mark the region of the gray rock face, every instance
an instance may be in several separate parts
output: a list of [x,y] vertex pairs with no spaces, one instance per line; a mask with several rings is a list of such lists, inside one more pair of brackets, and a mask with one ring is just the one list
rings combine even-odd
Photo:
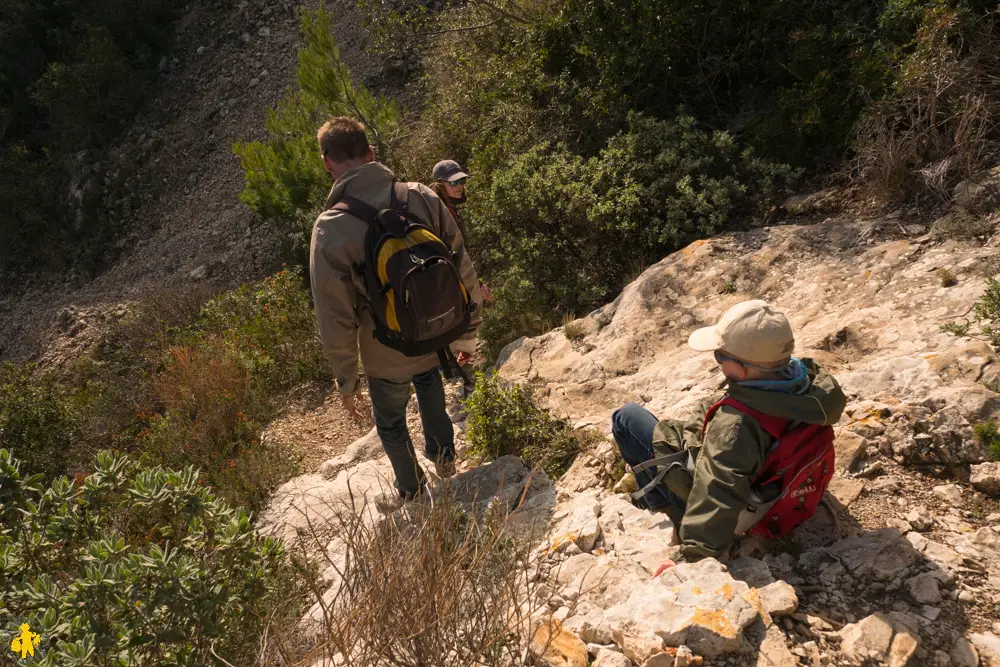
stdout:
[[969,636],[971,641],[979,655],[981,667],[1000,667],[1000,637],[991,633],[977,633]]
[[794,613],[798,607],[798,598],[794,588],[784,581],[778,581],[766,586],[758,591],[766,613],[776,617],[786,616]]
[[910,595],[915,602],[922,604],[936,604],[940,602],[942,598],[937,577],[930,573],[923,573],[911,579],[907,583],[907,587]]
[[994,496],[1000,496],[1000,462],[993,462],[972,466],[970,482],[974,488],[986,494]]
[[934,495],[952,507],[956,507],[961,505],[964,495],[962,488],[956,484],[949,484],[934,487],[933,490]]
[[979,663],[979,654],[972,642],[963,637],[959,637],[956,641],[950,653],[951,664],[955,667],[978,667]]
[[956,205],[968,211],[976,213],[986,212],[996,207],[1000,202],[1000,166],[978,172],[968,179],[958,184],[953,191]]
[[925,507],[919,507],[913,509],[905,515],[906,521],[909,522],[913,529],[919,532],[929,531],[934,525],[933,519]]
[[893,627],[889,618],[883,614],[879,613],[865,618],[856,623],[845,626],[840,632],[842,639],[841,649],[846,657],[859,662],[868,659],[884,661],[888,656],[893,637]]
[[593,663],[591,663],[591,667],[632,667],[631,661],[621,653],[607,649],[599,650]]
[[920,646],[920,638],[913,632],[905,628],[899,630],[893,639],[890,649],[888,663],[889,667],[906,667],[916,653]]
[[858,577],[871,578],[878,581],[890,581],[905,569],[911,567],[919,557],[919,553],[897,530],[889,528],[836,542],[828,548],[803,554],[803,562],[807,563],[814,558],[822,559],[826,555],[839,559],[839,563],[849,572]]
[[682,564],[668,570],[658,578],[633,591],[627,601],[604,612],[603,622],[608,626],[615,641],[628,654],[625,644],[628,637],[658,637],[668,646],[688,645],[698,655],[713,656],[738,650],[741,645],[743,630],[759,617],[759,611],[747,585],[732,578],[722,565],[713,559],[707,559],[695,564]]

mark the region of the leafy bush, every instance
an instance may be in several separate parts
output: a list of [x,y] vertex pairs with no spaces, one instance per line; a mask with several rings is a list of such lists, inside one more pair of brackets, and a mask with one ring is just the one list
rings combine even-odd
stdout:
[[65,391],[51,376],[39,375],[32,365],[19,366],[5,364],[0,367],[0,448],[11,450],[31,474],[40,473],[50,477],[64,472],[69,452],[79,433],[78,415],[74,413]]
[[286,236],[288,251],[301,261],[308,246],[313,221],[325,202],[330,182],[318,154],[315,133],[324,120],[332,116],[353,115],[364,121],[379,157],[385,161],[397,133],[400,113],[394,103],[353,82],[348,68],[341,60],[333,36],[333,15],[322,7],[315,12],[302,10],[300,17],[304,45],[299,50],[296,74],[298,89],[290,92],[275,108],[269,109],[265,125],[269,138],[259,142],[240,142],[233,146],[243,165],[247,182],[241,200]]
[[994,461],[1000,461],[1000,431],[998,431],[996,421],[990,421],[976,424],[973,428],[977,441],[985,448]]
[[1000,282],[992,278],[988,278],[986,282],[986,290],[974,307],[974,315],[982,324],[982,331],[989,339],[995,349],[1000,350],[1000,329],[994,328],[1000,320]]
[[272,490],[289,478],[297,468],[296,456],[279,443],[260,444],[259,432],[275,416],[285,392],[310,379],[329,379],[330,371],[316,337],[313,309],[299,277],[286,270],[255,284],[247,285],[206,302],[194,322],[176,332],[158,360],[160,368],[152,380],[156,404],[140,411],[137,445],[155,454],[162,465],[175,466],[192,461],[203,468],[207,479],[230,501],[253,508],[260,507]]
[[146,451],[160,464],[174,468],[193,463],[201,467],[206,480],[228,501],[257,510],[271,491],[294,474],[298,462],[286,445],[260,442],[260,431],[277,412],[287,391],[308,380],[329,380],[330,372],[316,337],[312,305],[299,276],[283,270],[271,278],[210,299],[197,311],[191,303],[161,299],[152,304],[135,306],[90,354],[80,359],[60,378],[29,366],[0,368],[0,445],[15,450],[29,472],[43,472],[48,477],[76,470],[102,448],[113,447],[126,451]]
[[246,513],[231,508],[205,488],[194,467],[177,471],[145,466],[122,455],[103,452],[97,456],[92,473],[73,478],[59,477],[46,489],[37,476],[23,476],[20,463],[8,450],[0,450],[0,487],[2,491],[0,545],[0,624],[26,622],[44,639],[37,659],[28,664],[54,666],[198,665],[215,664],[214,652],[237,664],[256,664],[258,639],[270,614],[281,612],[299,581],[285,562],[283,548],[277,540],[257,536]]
[[951,334],[960,337],[968,335],[971,327],[970,323],[948,322],[949,323],[942,324],[940,328],[942,332]]
[[477,246],[487,248],[475,261],[498,295],[496,306],[486,311],[483,334],[493,352],[525,332],[521,325],[526,313],[588,312],[602,304],[630,280],[635,255],[660,256],[699,236],[710,235],[741,218],[751,218],[764,203],[775,198],[795,176],[793,169],[758,159],[749,151],[740,149],[731,134],[703,130],[691,117],[683,116],[669,123],[634,114],[629,117],[629,131],[612,138],[605,149],[590,159],[573,154],[563,145],[539,144],[493,175],[492,190],[480,194],[471,205],[471,218],[476,221]]
[[559,477],[565,472],[580,449],[580,442],[566,423],[553,417],[546,411],[535,406],[530,390],[520,385],[507,383],[495,374],[487,376],[481,373],[477,377],[476,388],[467,402],[469,412],[468,423],[468,437],[471,455],[483,460],[492,460],[505,455],[516,455],[543,469],[552,477]]

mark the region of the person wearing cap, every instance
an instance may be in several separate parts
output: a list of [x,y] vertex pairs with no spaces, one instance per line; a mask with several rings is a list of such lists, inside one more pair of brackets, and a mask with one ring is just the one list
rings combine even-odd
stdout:
[[[445,204],[455,221],[465,242],[466,251],[470,253],[469,238],[464,220],[457,207],[466,202],[466,180],[470,177],[455,160],[442,160],[435,165],[432,171],[432,179],[431,188]],[[465,398],[474,390],[474,382],[471,376],[471,363],[462,367],[466,372],[466,378],[461,389],[460,397]],[[490,290],[486,283],[479,279],[479,285],[484,305],[491,304],[493,300]]]
[[[417,459],[407,423],[407,412],[412,386],[418,403],[427,457],[434,462],[437,477],[446,478],[456,474],[454,428],[447,411],[438,355],[408,356],[381,343],[374,335],[374,320],[365,282],[358,269],[364,262],[368,223],[349,211],[336,208],[337,203],[350,196],[378,210],[390,207],[397,178],[389,168],[375,161],[364,125],[350,117],[332,118],[319,129],[317,136],[324,168],[334,180],[323,211],[314,224],[310,248],[310,278],[321,343],[330,362],[345,412],[356,420],[363,420],[359,360],[366,375],[376,430],[395,473],[395,490],[378,496],[374,501],[379,510],[388,512],[425,494],[427,478]],[[464,247],[464,239],[442,201],[427,186],[407,182],[407,208],[453,250],[457,270],[472,302],[469,332],[451,345],[460,364],[475,352],[477,330],[480,325],[482,300],[474,267]]]
[[[442,160],[435,165],[432,171],[432,179],[431,188],[445,204],[457,224],[465,242],[467,252],[469,252],[469,238],[464,220],[457,207],[466,202],[466,182],[469,176],[455,160]],[[480,286],[485,304],[493,301],[488,287],[480,279]]]
[[[679,528],[680,554],[673,560],[690,562],[709,557],[725,560],[734,541],[739,514],[749,504],[751,485],[775,441],[753,418],[726,404],[719,408],[702,432],[707,409],[722,398],[718,396],[702,401],[685,421],[659,420],[637,404],[628,404],[612,415],[612,432],[624,460],[632,467],[658,457],[686,450],[691,454],[693,473],[679,465],[670,469],[659,484],[652,487],[639,502],[652,511],[665,511]],[[786,317],[762,300],[742,302],[729,309],[715,325],[693,332],[688,345],[697,352],[712,352],[727,382],[726,394],[753,410],[795,423],[833,425],[839,420],[847,399],[835,379],[813,360],[792,356],[795,344],[793,331]],[[635,474],[640,490],[655,478],[656,468]],[[674,562],[666,560],[660,571]]]

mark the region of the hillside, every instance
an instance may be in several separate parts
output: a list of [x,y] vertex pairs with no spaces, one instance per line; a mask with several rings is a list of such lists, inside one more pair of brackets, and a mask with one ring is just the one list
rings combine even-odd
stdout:
[[[1000,6],[984,0],[822,0],[751,3],[735,0],[370,2],[366,0],[195,0],[183,9],[168,57],[141,61],[156,90],[106,151],[64,151],[69,191],[52,194],[68,210],[56,238],[70,238],[85,201],[101,200],[86,247],[66,248],[68,273],[0,273],[0,649],[25,622],[45,637],[37,664],[301,667],[873,667],[1000,667],[1000,123]],[[471,174],[463,215],[468,253],[495,298],[482,312],[477,389],[467,401],[446,384],[448,413],[456,427],[459,474],[394,513],[378,512],[379,494],[399,497],[366,400],[355,422],[338,396],[317,330],[303,251],[330,180],[315,151],[319,119],[344,114],[362,117],[376,156],[402,177],[423,180],[440,158],[454,158]],[[676,551],[675,527],[666,515],[638,509],[629,499],[631,477],[610,436],[611,414],[631,401],[662,417],[676,417],[725,386],[714,360],[686,347],[688,334],[740,301],[764,298],[788,314],[796,333],[796,355],[817,359],[837,377],[849,399],[836,431],[837,474],[816,516],[783,540],[740,539],[729,557],[658,570]],[[426,471],[419,407],[411,400],[407,415],[415,449]],[[101,234],[109,237],[104,263],[88,257]],[[30,114],[33,83],[14,91]],[[50,0],[13,0],[19,8],[46,8]]]
[[[661,665],[683,665],[684,644],[709,665],[827,665],[865,664],[996,665],[1000,610],[1000,472],[972,431],[974,426],[1000,417],[1000,357],[985,341],[942,333],[940,325],[967,317],[1000,256],[993,243],[978,247],[929,235],[926,226],[902,219],[830,220],[814,225],[788,225],[700,241],[650,267],[612,303],[545,336],[520,340],[502,354],[500,373],[510,380],[532,384],[543,404],[581,429],[597,429],[605,438],[552,485],[509,457],[463,473],[450,484],[458,500],[480,508],[497,502],[511,510],[514,529],[536,541],[532,569],[548,583],[532,616],[558,619],[544,665]],[[607,483],[616,455],[608,439],[611,411],[632,400],[663,417],[681,415],[694,400],[718,392],[720,377],[708,355],[696,355],[684,344],[689,330],[713,321],[730,304],[752,297],[766,298],[788,312],[797,333],[797,355],[814,357],[833,371],[849,395],[849,405],[837,428],[838,473],[831,488],[837,520],[824,510],[798,532],[792,545],[744,540],[727,567],[710,561],[680,567],[649,581],[674,539],[667,517],[637,510]],[[358,441],[347,453],[281,488],[263,518],[264,529],[293,541],[301,539],[326,553],[324,607],[350,603],[343,581],[345,537],[321,538],[323,524],[390,483],[390,470],[372,434]],[[302,629],[324,627],[319,602],[303,620]],[[342,658],[313,664],[350,664]]]
[[[178,24],[172,54],[156,93],[105,156],[93,157],[81,177],[103,192],[104,214],[125,231],[108,253],[113,259],[109,268],[95,277],[78,273],[56,276],[24,276],[12,273],[0,277],[0,360],[63,360],[86,349],[121,303],[171,292],[184,294],[231,288],[259,278],[280,266],[280,239],[237,199],[244,186],[243,170],[231,149],[235,141],[261,138],[265,112],[281,98],[293,77],[300,34],[297,5],[277,0],[251,0],[235,3],[194,2]],[[359,13],[353,2],[335,6],[337,37],[344,57],[359,77],[378,77],[380,62],[365,55]],[[53,193],[69,203],[71,193]]]

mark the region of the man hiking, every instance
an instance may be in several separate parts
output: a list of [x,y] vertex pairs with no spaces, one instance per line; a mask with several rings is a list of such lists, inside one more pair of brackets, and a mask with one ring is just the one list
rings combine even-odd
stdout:
[[441,479],[455,474],[453,427],[446,409],[440,365],[450,347],[461,365],[474,351],[482,301],[477,277],[456,223],[442,201],[428,187],[414,183],[398,184],[391,170],[376,162],[363,125],[350,117],[337,117],[324,124],[317,133],[325,170],[335,179],[323,212],[314,223],[310,251],[310,277],[320,335],[347,413],[359,420],[359,357],[368,382],[376,429],[394,470],[396,493],[384,494],[375,501],[381,511],[388,512],[425,491],[425,474],[417,460],[405,419],[411,383],[415,389],[428,455],[435,464],[436,473]]

